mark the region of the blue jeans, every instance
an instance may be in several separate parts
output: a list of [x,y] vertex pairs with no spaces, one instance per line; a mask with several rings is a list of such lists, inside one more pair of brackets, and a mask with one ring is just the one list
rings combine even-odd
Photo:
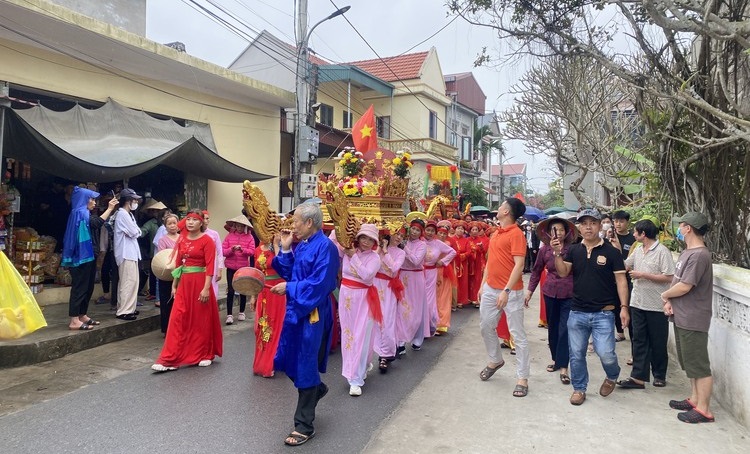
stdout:
[[593,313],[574,311],[570,310],[568,322],[568,332],[570,348],[570,374],[573,387],[575,391],[586,391],[589,379],[586,356],[589,336],[593,337],[594,349],[600,359],[607,378],[611,380],[617,380],[620,372],[620,368],[615,351],[614,320],[614,313],[610,311],[593,312]]

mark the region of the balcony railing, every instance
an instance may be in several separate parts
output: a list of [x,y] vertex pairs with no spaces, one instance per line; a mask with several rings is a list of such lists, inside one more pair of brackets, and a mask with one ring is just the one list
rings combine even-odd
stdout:
[[383,139],[378,138],[381,144],[394,152],[404,148],[409,148],[413,152],[426,151],[434,154],[451,161],[455,161],[457,156],[457,148],[448,145],[444,143],[430,138],[393,140]]

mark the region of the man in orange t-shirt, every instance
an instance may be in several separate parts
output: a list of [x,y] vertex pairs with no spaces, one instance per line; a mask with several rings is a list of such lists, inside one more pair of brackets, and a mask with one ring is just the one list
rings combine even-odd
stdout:
[[525,213],[526,207],[518,198],[507,198],[498,209],[497,218],[501,226],[491,237],[489,247],[488,258],[480,291],[480,328],[489,359],[487,365],[480,373],[480,379],[486,381],[505,364],[502,356],[500,343],[496,332],[496,328],[503,311],[505,311],[510,331],[516,345],[517,371],[517,382],[512,396],[523,397],[527,396],[530,365],[529,347],[524,327],[524,301],[522,275],[527,249],[526,238],[515,221]]

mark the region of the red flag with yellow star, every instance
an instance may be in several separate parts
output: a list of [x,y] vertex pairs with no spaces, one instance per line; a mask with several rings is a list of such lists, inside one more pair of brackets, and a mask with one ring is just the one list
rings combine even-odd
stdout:
[[351,132],[354,145],[356,150],[365,153],[369,151],[375,150],[378,148],[377,135],[373,105],[371,105],[360,119],[354,124]]

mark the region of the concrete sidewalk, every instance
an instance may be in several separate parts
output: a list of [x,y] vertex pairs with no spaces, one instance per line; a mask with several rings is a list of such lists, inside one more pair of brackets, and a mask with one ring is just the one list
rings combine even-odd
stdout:
[[[690,389],[688,380],[675,362],[670,362],[667,387],[659,389],[647,385],[646,390],[626,390],[619,388],[605,399],[597,393],[605,375],[595,353],[588,354],[590,380],[586,402],[578,408],[569,404],[572,386],[560,384],[558,373],[549,373],[544,369],[550,361],[545,329],[537,327],[538,307],[532,304],[525,317],[532,363],[528,397],[514,398],[511,393],[515,385],[515,357],[503,349],[506,365],[485,383],[478,378],[487,361],[479,331],[478,310],[459,332],[452,332],[452,343],[423,381],[374,435],[364,452],[369,454],[402,452],[425,453],[448,452],[485,453],[660,452],[750,453],[750,434],[714,401],[715,423],[693,425],[681,422],[676,417],[678,412],[669,408],[668,400],[688,398]],[[631,371],[625,362],[629,356],[630,341],[617,343],[618,357],[623,368],[620,377],[625,379]]]

